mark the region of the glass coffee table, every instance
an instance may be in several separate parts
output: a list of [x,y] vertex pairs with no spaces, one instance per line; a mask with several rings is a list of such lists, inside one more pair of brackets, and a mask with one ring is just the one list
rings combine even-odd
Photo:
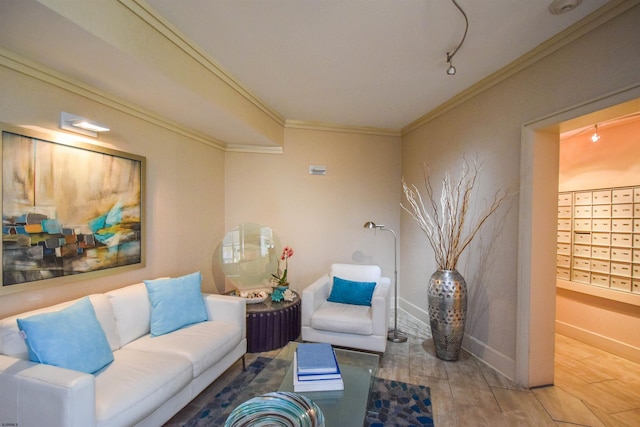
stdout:
[[[366,413],[374,377],[377,373],[380,358],[375,354],[335,348],[335,352],[344,382],[344,390],[336,391],[300,392],[319,406],[325,416],[325,426],[362,426]],[[293,358],[298,342],[289,342],[252,382],[256,384],[277,381],[282,378],[278,391],[293,391]]]

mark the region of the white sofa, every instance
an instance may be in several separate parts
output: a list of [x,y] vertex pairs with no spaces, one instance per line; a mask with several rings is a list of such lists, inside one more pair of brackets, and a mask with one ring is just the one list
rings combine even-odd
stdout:
[[[383,353],[386,349],[390,307],[390,278],[381,276],[381,268],[375,265],[339,264],[332,264],[330,273],[324,275],[303,290],[302,297],[301,337],[303,341],[320,342]],[[332,289],[334,277],[356,282],[376,282],[370,305],[354,305],[328,301]]]
[[151,307],[145,284],[139,283],[102,294],[88,296],[113,353],[114,361],[96,375],[29,361],[28,350],[18,330],[16,319],[46,312],[58,311],[73,304],[73,301],[0,320],[0,424],[25,427],[152,426],[159,426],[168,420],[246,353],[245,320],[245,302],[240,298],[217,295],[203,295],[209,320],[159,336],[150,336]]

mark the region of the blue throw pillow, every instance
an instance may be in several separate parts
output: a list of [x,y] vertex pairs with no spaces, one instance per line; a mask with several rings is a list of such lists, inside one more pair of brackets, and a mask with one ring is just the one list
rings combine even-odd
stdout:
[[332,289],[328,301],[333,302],[356,305],[370,306],[372,297],[377,282],[359,282],[347,280],[334,276]]
[[198,322],[206,321],[208,317],[201,290],[201,281],[202,277],[200,271],[177,278],[159,279],[144,282],[147,289],[151,305],[151,316],[150,331],[152,336],[159,336]]
[[36,362],[89,373],[95,373],[112,362],[114,358],[105,333],[96,317],[95,310],[87,296],[71,306],[59,311],[39,314],[23,319],[17,318],[18,327],[24,334],[30,360]]

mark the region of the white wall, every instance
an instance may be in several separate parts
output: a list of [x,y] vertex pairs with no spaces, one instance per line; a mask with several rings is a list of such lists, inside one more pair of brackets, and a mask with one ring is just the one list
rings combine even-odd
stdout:
[[[230,152],[226,154],[225,196],[226,200],[226,226],[227,232],[243,222],[252,222],[271,227],[279,237],[283,246],[292,246],[296,252],[289,262],[289,277],[292,288],[300,290],[328,271],[330,264],[337,262],[379,264],[386,276],[393,277],[393,236],[389,233],[364,229],[363,224],[369,220],[385,225],[398,232],[400,212],[400,137],[368,135],[325,130],[285,129],[284,155],[271,155]],[[308,175],[309,165],[326,165],[327,171],[325,176]]]
[[[402,173],[410,182],[420,182],[420,162],[425,161],[432,165],[434,180],[438,181],[445,169],[456,169],[462,156],[477,156],[485,161],[485,172],[477,185],[484,197],[497,187],[511,186],[517,190],[521,176],[527,171],[520,170],[521,128],[525,124],[639,83],[640,79],[640,40],[637,36],[637,24],[640,20],[640,6],[632,9],[491,87],[423,125],[403,138]],[[516,375],[517,306],[518,202],[513,199],[511,205],[483,230],[483,250],[468,253],[473,263],[462,262],[459,269],[466,277],[472,291],[465,347],[512,378]],[[402,215],[402,272],[404,279],[403,300],[414,302],[423,299],[426,280],[435,268],[430,251],[409,216]],[[493,245],[489,245],[496,229],[500,229]],[[532,286],[555,286],[532,282]]]
[[163,275],[178,275],[198,270],[203,272],[205,290],[214,291],[211,264],[215,244],[224,236],[224,153],[207,145],[117,110],[83,96],[76,95],[53,84],[28,76],[0,64],[0,122],[18,126],[29,126],[53,130],[58,129],[58,118],[61,110],[88,117],[109,125],[112,130],[97,140],[98,144],[122,151],[145,156],[147,162],[146,201],[146,268],[90,280],[74,277],[67,284],[29,291],[0,294],[0,318],[10,314],[88,294],[99,292]]

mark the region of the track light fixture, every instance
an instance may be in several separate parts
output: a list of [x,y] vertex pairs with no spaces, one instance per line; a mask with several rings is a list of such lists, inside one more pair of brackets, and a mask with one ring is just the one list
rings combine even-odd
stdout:
[[452,62],[453,58],[460,48],[464,42],[467,35],[469,23],[468,18],[466,14],[459,4],[455,0],[451,0],[456,7],[460,11],[463,16],[465,20],[465,29],[464,34],[459,44],[456,48],[452,53],[448,52],[446,54],[446,60],[449,65],[446,71],[448,75],[456,75],[456,69]]
[[593,135],[591,137],[592,142],[595,143],[599,141],[601,137],[600,136],[598,133],[598,126],[599,125],[595,124],[595,131]]

